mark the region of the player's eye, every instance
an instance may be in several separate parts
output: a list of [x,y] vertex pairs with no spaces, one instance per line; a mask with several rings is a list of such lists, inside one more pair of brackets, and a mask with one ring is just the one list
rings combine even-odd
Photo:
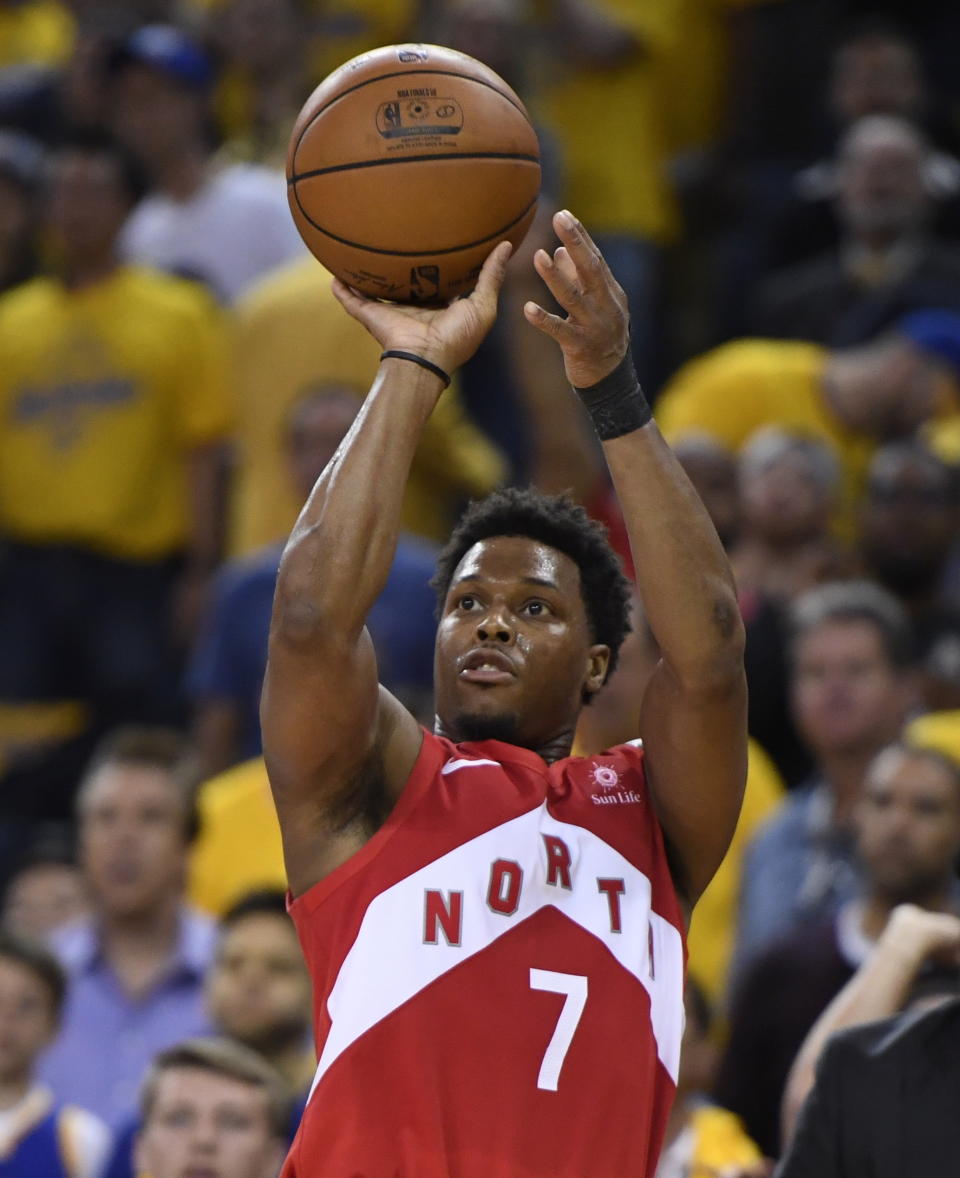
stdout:
[[548,607],[545,602],[538,600],[534,600],[527,603],[524,607],[525,612],[532,616],[541,616],[548,612]]
[[459,600],[458,605],[461,610],[468,611],[472,610],[476,603],[476,599],[470,595],[464,595]]

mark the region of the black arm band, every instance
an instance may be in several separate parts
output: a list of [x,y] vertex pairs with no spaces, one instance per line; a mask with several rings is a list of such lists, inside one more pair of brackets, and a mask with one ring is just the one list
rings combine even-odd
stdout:
[[600,381],[586,388],[574,388],[589,413],[596,431],[601,441],[608,440],[631,432],[647,424],[652,419],[652,411],[643,394],[636,373],[629,349],[616,368]]
[[445,389],[450,386],[451,378],[443,369],[418,354],[396,349],[390,349],[383,352],[380,357],[381,361],[390,358],[402,359],[414,363],[435,375],[442,380]]

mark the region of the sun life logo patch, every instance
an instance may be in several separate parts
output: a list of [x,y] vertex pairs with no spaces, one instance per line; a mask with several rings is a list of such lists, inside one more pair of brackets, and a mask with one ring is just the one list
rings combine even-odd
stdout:
[[595,783],[603,789],[614,789],[619,785],[620,775],[617,770],[611,766],[603,765],[596,765],[593,770],[592,776]]

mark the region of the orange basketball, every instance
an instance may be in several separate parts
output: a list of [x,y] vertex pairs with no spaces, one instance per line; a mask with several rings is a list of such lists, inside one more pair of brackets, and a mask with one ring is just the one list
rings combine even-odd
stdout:
[[496,73],[473,58],[442,46],[408,44],[380,48],[352,59],[328,76],[308,99],[294,126],[287,161],[288,197],[295,222],[310,251],[339,278],[368,295],[399,302],[439,303],[472,290],[484,258],[503,239],[519,244],[534,218],[540,182],[539,145],[522,101]]

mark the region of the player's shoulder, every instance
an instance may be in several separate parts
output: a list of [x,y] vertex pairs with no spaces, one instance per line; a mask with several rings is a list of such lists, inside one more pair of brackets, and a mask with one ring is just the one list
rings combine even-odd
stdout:
[[566,768],[576,769],[581,767],[590,768],[603,764],[637,766],[642,765],[644,756],[644,746],[642,738],[635,739],[594,753],[585,754],[574,749],[573,753],[558,764]]

